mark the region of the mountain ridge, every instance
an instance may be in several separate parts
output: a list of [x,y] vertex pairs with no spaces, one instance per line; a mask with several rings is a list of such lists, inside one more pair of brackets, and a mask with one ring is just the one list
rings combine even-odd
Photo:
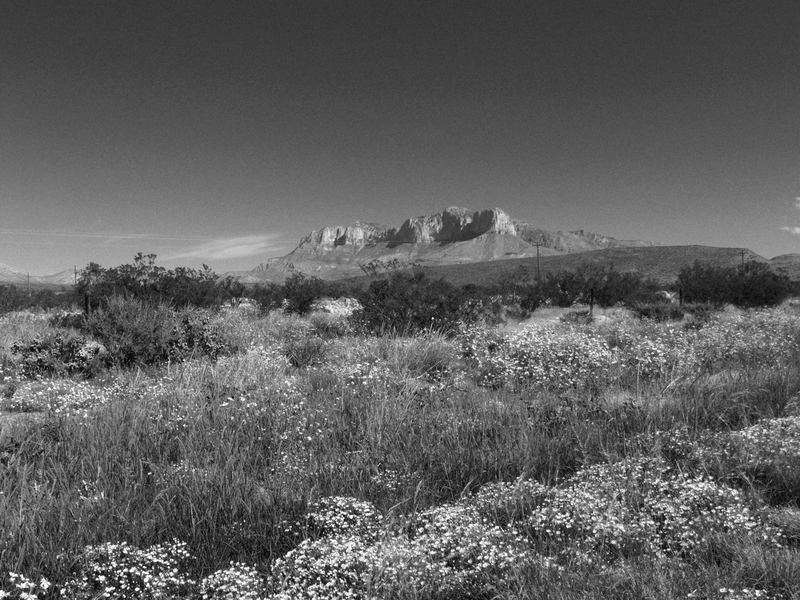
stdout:
[[438,213],[408,218],[397,227],[388,227],[374,223],[355,222],[348,225],[333,225],[314,230],[302,238],[294,250],[285,256],[273,258],[239,275],[247,282],[269,281],[280,282],[293,273],[298,272],[330,279],[339,279],[355,276],[369,269],[379,269],[391,265],[417,263],[429,266],[500,260],[530,256],[580,252],[613,247],[648,247],[656,244],[640,240],[622,240],[584,230],[566,231],[551,231],[536,227],[526,222],[513,219],[500,208],[476,210],[451,205]]

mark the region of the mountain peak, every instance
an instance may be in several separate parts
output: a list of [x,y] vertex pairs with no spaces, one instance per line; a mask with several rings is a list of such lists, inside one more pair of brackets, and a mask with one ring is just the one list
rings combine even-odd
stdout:
[[389,228],[372,223],[355,222],[349,225],[333,225],[312,231],[302,239],[294,251],[285,256],[271,259],[257,268],[254,277],[281,280],[289,273],[300,272],[331,279],[359,275],[364,267],[385,264],[413,264],[438,265],[475,262],[554,254],[571,253],[623,246],[648,246],[649,242],[621,241],[610,237],[581,230],[573,232],[547,231],[513,219],[499,207],[478,210],[457,206],[449,206],[440,212],[406,219],[399,227]]

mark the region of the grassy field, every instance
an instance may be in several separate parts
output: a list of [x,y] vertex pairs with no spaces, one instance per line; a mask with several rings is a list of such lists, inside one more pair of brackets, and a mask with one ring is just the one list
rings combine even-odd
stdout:
[[223,352],[142,368],[112,369],[91,379],[24,377],[12,343],[53,334],[47,315],[11,314],[0,318],[0,598],[383,599],[590,599],[800,599],[800,312],[789,304],[766,311],[725,310],[707,320],[660,323],[636,319],[622,309],[609,310],[590,322],[550,310],[512,328],[469,326],[453,338],[430,332],[408,338],[361,335],[330,315],[295,316],[238,309],[210,315],[208,324],[221,334]]

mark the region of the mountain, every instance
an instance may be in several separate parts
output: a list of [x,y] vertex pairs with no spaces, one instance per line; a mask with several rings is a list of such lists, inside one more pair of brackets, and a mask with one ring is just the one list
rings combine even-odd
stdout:
[[27,274],[17,270],[5,264],[0,263],[0,283],[19,284],[27,283]]
[[31,286],[38,287],[61,287],[74,285],[74,269],[65,270],[54,274],[41,276],[29,274],[4,264],[0,263],[0,285],[6,285],[27,286],[29,282]]
[[239,274],[243,282],[282,281],[296,271],[326,279],[341,279],[385,270],[394,266],[415,263],[426,266],[472,263],[530,257],[540,256],[556,255],[619,247],[652,247],[652,242],[617,239],[581,230],[564,232],[543,230],[521,221],[516,221],[499,208],[476,211],[460,207],[449,207],[439,213],[406,219],[399,227],[391,228],[377,224],[356,222],[346,226],[327,226],[311,232],[301,239],[297,247],[286,256],[270,259],[253,270]]

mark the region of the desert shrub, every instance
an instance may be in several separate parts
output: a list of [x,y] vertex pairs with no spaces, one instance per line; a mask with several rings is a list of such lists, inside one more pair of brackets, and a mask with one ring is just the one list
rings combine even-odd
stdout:
[[88,303],[88,309],[93,310],[102,307],[113,297],[122,295],[153,304],[168,303],[177,307],[189,306],[208,307],[217,306],[241,291],[227,279],[218,280],[218,276],[205,265],[201,270],[180,267],[170,270],[155,265],[156,255],[138,253],[134,258],[133,263],[106,269],[95,263],[91,263],[84,268],[75,287],[76,293]]
[[368,329],[379,333],[388,332],[411,334],[421,330],[430,329],[450,332],[455,330],[460,316],[459,312],[463,299],[455,287],[443,279],[432,280],[419,270],[412,273],[398,272],[388,278],[375,281],[358,298],[364,308],[356,317]]
[[100,373],[109,365],[110,358],[105,348],[96,342],[69,330],[53,330],[40,337],[15,342],[11,348],[12,357],[20,372],[24,377],[33,378],[48,376],[64,376],[78,374],[91,377]]
[[87,320],[87,329],[93,336],[104,344],[114,362],[119,365],[150,364],[166,360],[174,356],[176,348],[181,348],[182,325],[177,313],[165,304],[152,304],[133,297],[114,296],[109,298],[103,307],[93,312]]
[[584,282],[577,273],[568,271],[563,271],[559,273],[548,273],[541,284],[541,294],[553,304],[562,307],[567,307],[571,306],[580,300],[584,291]]
[[193,355],[202,355],[214,358],[237,351],[253,341],[254,333],[247,330],[247,324],[235,316],[196,307],[186,306],[177,310],[168,305],[145,302],[136,298],[116,296],[108,300],[105,306],[92,313],[86,320],[86,329],[104,344],[115,363],[121,365],[152,364],[170,359],[181,359]]
[[174,356],[187,356],[191,354],[200,354],[215,358],[236,349],[235,339],[230,335],[224,320],[207,310],[191,307],[186,307],[177,312],[178,324],[180,337],[174,343],[170,349]]
[[686,266],[678,274],[677,285],[682,291],[684,300],[688,302],[706,302],[719,305],[729,303],[742,307],[774,306],[786,299],[792,293],[792,284],[787,276],[773,272],[768,265],[752,261],[737,267],[722,267],[696,260],[692,265]]
[[325,282],[317,277],[308,277],[301,273],[296,273],[287,279],[283,286],[284,290],[286,309],[290,312],[301,314],[305,314],[310,311],[315,300],[327,295],[328,290]]
[[246,290],[245,294],[255,302],[260,308],[262,312],[267,313],[273,310],[281,308],[285,297],[285,288],[279,284],[271,283],[263,285],[256,285]]

